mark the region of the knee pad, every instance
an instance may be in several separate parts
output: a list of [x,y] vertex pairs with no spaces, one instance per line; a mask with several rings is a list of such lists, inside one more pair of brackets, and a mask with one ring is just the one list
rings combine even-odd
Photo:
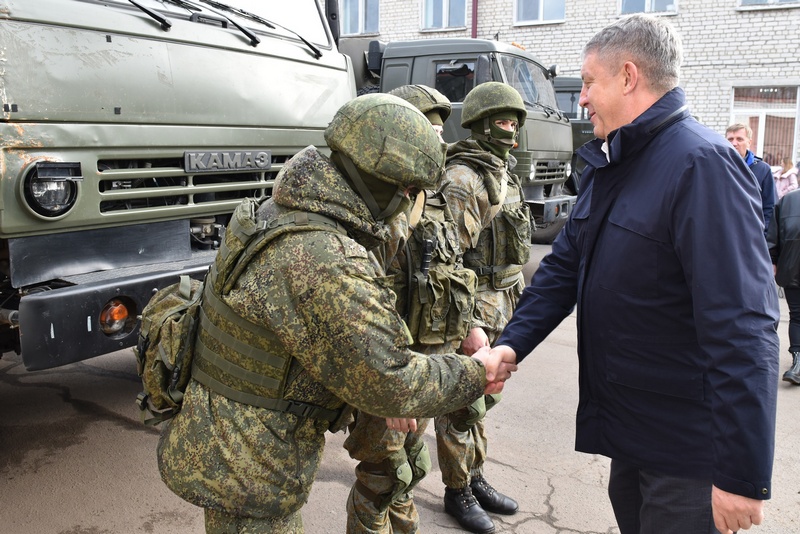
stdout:
[[486,412],[487,411],[492,408],[498,403],[499,403],[502,398],[502,393],[493,394],[485,395],[484,398],[486,408]]
[[470,405],[449,415],[453,428],[459,432],[466,432],[485,416],[487,406],[483,395]]
[[408,462],[412,471],[412,479],[406,490],[409,491],[419,483],[432,469],[432,463],[428,447],[424,442],[420,441],[415,447],[408,451]]

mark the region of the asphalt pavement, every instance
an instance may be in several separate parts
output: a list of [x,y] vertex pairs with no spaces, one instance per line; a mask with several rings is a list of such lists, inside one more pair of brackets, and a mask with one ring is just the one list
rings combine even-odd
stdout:
[[[155,456],[159,430],[141,425],[133,402],[140,387],[131,350],[125,350],[61,368],[36,372],[25,371],[18,357],[7,353],[0,362],[0,534],[183,534],[203,532],[203,512],[170,493],[159,479]],[[574,452],[574,416],[577,399],[577,374],[575,316],[568,317],[522,364],[520,370],[507,384],[502,402],[488,414],[489,456],[485,469],[486,478],[499,490],[519,500],[520,511],[512,516],[493,516],[499,533],[536,534],[618,534],[606,493],[608,459]],[[800,387],[779,383],[777,441],[772,500],[767,502],[765,524],[749,531],[758,534],[800,534],[800,416]],[[307,534],[345,533],[345,500],[353,481],[354,462],[341,447],[345,434],[328,435],[324,459],[303,517]],[[442,508],[443,486],[434,452],[432,471],[414,492],[424,534],[440,534],[462,532]],[[781,373],[789,366],[786,301],[781,299]],[[549,247],[536,246],[528,275]],[[436,450],[432,428],[425,437],[432,452]]]

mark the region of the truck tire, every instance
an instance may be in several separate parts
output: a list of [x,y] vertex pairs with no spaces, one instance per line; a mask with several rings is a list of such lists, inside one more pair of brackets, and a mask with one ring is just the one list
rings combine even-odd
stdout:
[[531,238],[532,244],[551,244],[566,223],[566,219],[562,218],[555,222],[545,226],[540,226],[533,223]]

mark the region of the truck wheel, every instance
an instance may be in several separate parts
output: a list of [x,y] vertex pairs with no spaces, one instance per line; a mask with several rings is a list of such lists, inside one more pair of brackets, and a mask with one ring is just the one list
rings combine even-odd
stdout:
[[551,244],[565,224],[567,220],[562,218],[555,222],[544,226],[534,224],[532,229],[531,240],[532,244]]

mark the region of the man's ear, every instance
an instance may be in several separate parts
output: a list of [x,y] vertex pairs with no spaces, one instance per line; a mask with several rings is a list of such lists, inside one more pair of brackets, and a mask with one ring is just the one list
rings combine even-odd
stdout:
[[632,92],[639,82],[638,68],[632,61],[626,61],[623,66],[624,84],[623,93],[627,95]]

